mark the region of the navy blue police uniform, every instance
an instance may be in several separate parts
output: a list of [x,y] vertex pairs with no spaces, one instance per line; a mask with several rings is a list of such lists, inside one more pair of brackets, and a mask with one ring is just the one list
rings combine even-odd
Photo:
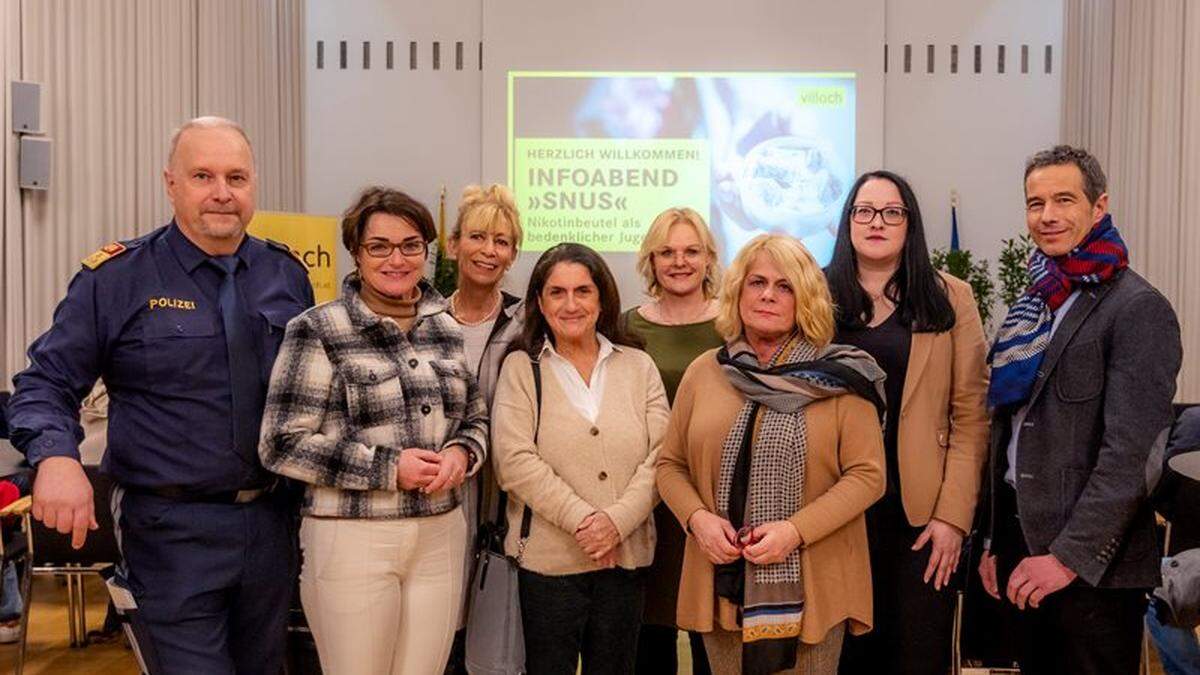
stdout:
[[[150,635],[158,661],[167,673],[278,673],[282,670],[288,609],[295,569],[290,507],[258,460],[256,442],[246,442],[245,424],[259,425],[270,373],[288,321],[314,304],[305,266],[282,245],[246,236],[234,255],[216,259],[195,246],[173,222],[141,238],[105,247],[86,259],[55,312],[52,327],[29,347],[30,367],[17,375],[10,410],[13,442],[33,464],[57,455],[79,459],[79,405],[98,378],[103,378],[110,396],[108,444],[101,469],[115,482],[112,504],[127,582]],[[227,288],[238,296],[240,350],[228,346],[222,304]],[[257,371],[247,378],[229,368],[232,359]],[[223,285],[232,269],[232,286]]]

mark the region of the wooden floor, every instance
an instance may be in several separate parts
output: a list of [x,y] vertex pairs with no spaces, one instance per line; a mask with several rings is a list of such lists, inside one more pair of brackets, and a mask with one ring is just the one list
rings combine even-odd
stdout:
[[[36,577],[33,583],[34,602],[30,616],[27,655],[24,675],[138,675],[139,671],[131,651],[124,646],[123,640],[105,644],[94,644],[81,648],[70,648],[67,618],[66,589],[56,578]],[[89,575],[85,584],[89,630],[98,630],[103,624],[107,603],[106,590],[98,576]],[[0,673],[11,673],[15,671],[17,645],[0,645]]]
[[[72,649],[69,645],[65,587],[55,578],[39,577],[34,580],[34,602],[30,619],[26,675],[138,675],[138,669],[131,651],[125,647],[123,639],[115,642]],[[103,585],[99,578],[93,575],[86,580],[87,614],[89,629],[94,630],[101,628],[105,615],[107,596]],[[14,673],[17,649],[15,645],[0,645],[0,673]],[[690,673],[690,653],[685,639],[681,639],[679,652],[680,660],[680,673]],[[1163,671],[1152,648],[1150,675],[1161,675]],[[988,671],[968,669],[963,675],[983,675]]]

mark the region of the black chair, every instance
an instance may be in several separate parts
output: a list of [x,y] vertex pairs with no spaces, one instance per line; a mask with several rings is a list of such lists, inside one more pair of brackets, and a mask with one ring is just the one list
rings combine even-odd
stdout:
[[11,397],[11,391],[0,391],[0,438],[9,439],[9,430],[6,413],[8,404]]
[[[21,571],[18,591],[24,599],[19,628],[19,643],[15,671],[16,675],[22,675],[26,651],[26,638],[30,608],[29,599],[31,595],[32,564],[30,559],[32,548],[32,542],[30,510],[32,501],[30,497],[26,496],[0,510],[0,517],[8,518],[13,517],[18,518],[18,526],[0,533],[0,560],[4,565],[15,564]],[[0,585],[0,600],[3,596],[3,587]]]
[[85,606],[84,577],[89,574],[97,574],[120,561],[120,557],[109,503],[112,486],[110,479],[100,473],[99,467],[85,465],[84,469],[93,487],[95,516],[100,529],[88,533],[84,546],[77,550],[71,547],[70,537],[48,529],[39,522],[33,522],[31,531],[33,548],[33,574],[65,577],[67,586],[70,644],[74,647],[87,645],[87,626]]

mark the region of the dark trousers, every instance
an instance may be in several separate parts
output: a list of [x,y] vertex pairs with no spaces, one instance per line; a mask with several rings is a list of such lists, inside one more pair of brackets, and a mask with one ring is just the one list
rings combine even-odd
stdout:
[[582,675],[633,674],[644,600],[644,571],[617,569],[551,577],[521,569],[519,576],[519,588],[526,649],[526,668],[529,675],[573,675],[582,657]]
[[1144,617],[1148,603],[1146,589],[1109,589],[1092,587],[1078,579],[1063,589],[1046,597],[1037,608],[1018,609],[1006,599],[1006,590],[1009,577],[1017,565],[1030,554],[1016,514],[1015,493],[1006,485],[997,491],[996,526],[991,549],[997,558],[998,585],[1016,644],[1022,675],[1057,675],[1066,673],[1085,675],[1136,675],[1139,671]]
[[288,609],[296,572],[290,509],[282,498],[270,495],[248,504],[213,504],[176,501],[139,493],[118,492],[114,501],[114,520],[124,561],[123,570],[153,644],[159,665],[166,674],[181,673],[278,675],[283,671]]
[[[655,675],[678,672],[679,665],[677,647],[678,631],[675,627],[643,624],[639,633],[635,672],[639,675]],[[693,675],[711,675],[701,634],[694,632],[688,632]]]
[[873,587],[874,623],[872,631],[860,636],[845,635],[839,669],[840,675],[946,675],[951,663],[956,595],[953,589],[945,587],[938,591],[922,580],[932,550],[929,544],[916,552],[910,549],[924,528],[909,526],[899,496],[889,494],[870,508],[866,515]]

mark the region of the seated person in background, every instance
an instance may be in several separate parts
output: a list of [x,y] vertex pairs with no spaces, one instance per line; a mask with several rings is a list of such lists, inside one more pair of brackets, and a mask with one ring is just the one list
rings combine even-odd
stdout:
[[109,399],[107,389],[104,383],[102,379],[96,383],[90,394],[82,400],[80,412],[80,421],[83,429],[84,437],[79,446],[81,461],[83,465],[99,465],[107,447],[107,435]]
[[[23,602],[20,593],[16,565],[6,563],[0,571],[0,645],[18,642]],[[24,473],[0,481],[0,510],[29,493],[29,473]],[[11,540],[10,523],[0,523],[0,535],[7,546]]]
[[[108,397],[104,383],[101,379],[82,403],[80,413],[81,424],[84,431],[84,438],[79,445],[81,460],[84,465],[99,465],[106,448]],[[16,567],[11,565],[5,565],[0,574],[0,584],[4,585],[0,593],[0,644],[13,643],[19,641],[19,624],[23,606]],[[0,481],[0,509],[23,496],[29,494],[31,474],[25,473]],[[88,641],[107,641],[117,636],[120,629],[118,616],[110,600],[102,631],[88,631]],[[9,527],[3,527],[6,546],[10,536]]]
[[[1200,481],[1184,476],[1166,466],[1166,461],[1176,455],[1188,452],[1200,451],[1200,405],[1183,410],[1174,424],[1164,457],[1164,473],[1154,493],[1158,511],[1170,522],[1166,554],[1172,556],[1189,549],[1200,548]],[[1200,641],[1193,629],[1168,625],[1161,620],[1153,602],[1146,615],[1146,622],[1150,637],[1159,654],[1166,675],[1185,675],[1200,673]]]

